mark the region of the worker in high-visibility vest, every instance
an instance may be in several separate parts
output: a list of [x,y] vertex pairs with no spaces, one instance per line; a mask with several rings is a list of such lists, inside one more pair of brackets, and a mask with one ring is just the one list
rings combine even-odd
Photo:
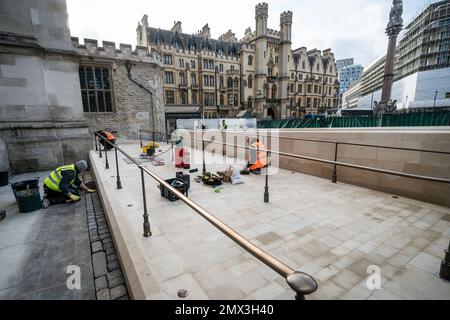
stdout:
[[267,166],[267,154],[265,145],[258,139],[256,139],[250,146],[250,158],[249,162],[247,166],[251,173],[256,174],[260,174],[261,169]]
[[46,208],[51,205],[78,201],[81,199],[79,191],[84,190],[90,193],[96,192],[96,190],[88,188],[83,182],[79,175],[83,172],[87,170],[88,166],[87,162],[84,160],[80,160],[74,164],[66,165],[59,167],[52,171],[48,177],[44,179],[44,191],[45,195],[42,201],[42,207]]

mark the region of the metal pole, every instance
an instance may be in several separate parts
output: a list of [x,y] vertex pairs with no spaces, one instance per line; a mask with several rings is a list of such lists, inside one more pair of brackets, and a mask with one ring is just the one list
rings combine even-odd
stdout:
[[95,151],[98,151],[98,143],[97,145],[98,141],[96,140],[98,140],[96,135],[94,132],[94,137],[95,147]]
[[266,155],[266,160],[267,164],[266,168],[265,183],[264,200],[265,203],[269,203],[269,190],[268,181],[269,171],[269,167],[270,161],[269,163],[270,152],[267,152]]
[[109,143],[105,140],[104,150],[105,156],[105,161],[106,159],[105,165],[105,169],[109,169],[109,165],[107,153],[107,143]]
[[203,129],[202,131],[202,148],[203,164],[203,174],[207,173],[206,172],[205,157],[205,146],[203,136]]
[[434,109],[436,105],[436,102],[438,91],[435,91],[434,102],[434,106],[433,104]]
[[102,158],[102,146],[101,141],[102,141],[100,136],[98,136],[99,146],[99,158]]
[[144,220],[143,225],[143,236],[145,237],[149,237],[152,235],[150,225],[148,218],[147,206],[146,199],[145,185],[144,176],[144,172],[143,168],[140,164],[139,167],[141,171],[141,178],[142,190],[143,200],[144,212],[143,216]]
[[117,189],[122,189],[122,187],[120,177],[119,170],[118,159],[117,148],[114,148],[115,152],[116,168],[116,179]]
[[140,144],[141,149],[143,147],[142,136],[142,129],[139,129]]
[[[335,162],[332,177],[332,183],[337,183],[337,166]],[[338,152],[338,142],[336,142],[335,145],[335,154],[334,161],[337,162]]]

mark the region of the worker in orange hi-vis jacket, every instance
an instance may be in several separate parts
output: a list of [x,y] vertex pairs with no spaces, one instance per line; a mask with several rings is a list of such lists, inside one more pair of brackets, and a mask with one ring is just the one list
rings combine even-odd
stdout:
[[261,169],[267,166],[267,154],[265,145],[258,139],[256,139],[250,146],[250,161],[249,159],[248,167],[251,173],[256,174],[260,174]]
[[[97,131],[101,136],[107,139],[110,143],[115,144],[116,140],[116,138],[111,132],[104,130],[100,130],[102,131]],[[106,150],[111,150],[113,147],[108,143],[107,143],[101,139],[100,140],[100,144],[104,146]]]

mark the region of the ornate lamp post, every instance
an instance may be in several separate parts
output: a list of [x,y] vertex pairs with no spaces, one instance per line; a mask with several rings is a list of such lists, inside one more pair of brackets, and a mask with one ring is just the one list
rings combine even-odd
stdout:
[[389,39],[388,48],[386,58],[384,74],[382,93],[381,101],[378,104],[377,108],[376,113],[383,113],[387,111],[394,111],[396,107],[394,106],[388,108],[388,103],[391,99],[391,92],[393,83],[394,73],[395,54],[396,50],[397,38],[402,29],[403,25],[402,12],[403,14],[403,5],[402,0],[393,0],[393,5],[391,9],[390,14],[389,22],[386,29],[386,33]]

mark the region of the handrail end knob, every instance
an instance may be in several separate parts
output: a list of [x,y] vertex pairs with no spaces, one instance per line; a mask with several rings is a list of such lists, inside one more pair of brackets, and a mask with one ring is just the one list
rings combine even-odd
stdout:
[[286,280],[288,284],[296,293],[296,300],[304,300],[306,295],[308,295],[314,292],[318,289],[318,284],[316,280],[310,275],[299,271],[295,271],[287,276]]

